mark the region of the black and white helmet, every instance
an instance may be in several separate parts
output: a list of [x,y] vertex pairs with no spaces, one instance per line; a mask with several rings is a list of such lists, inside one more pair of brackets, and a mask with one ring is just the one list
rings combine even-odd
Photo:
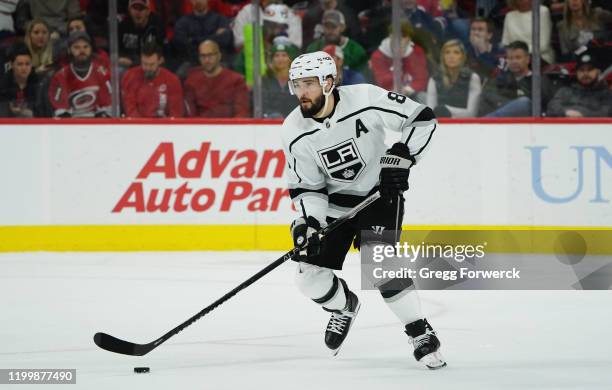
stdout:
[[[327,77],[331,76],[334,81],[334,86],[337,78],[337,71],[334,59],[327,53],[323,51],[318,51],[311,53],[303,54],[294,59],[291,64],[289,72],[289,87],[291,94],[295,94],[293,88],[293,80],[311,77],[317,77],[322,87],[325,85]],[[326,95],[332,92],[330,91],[326,93]]]

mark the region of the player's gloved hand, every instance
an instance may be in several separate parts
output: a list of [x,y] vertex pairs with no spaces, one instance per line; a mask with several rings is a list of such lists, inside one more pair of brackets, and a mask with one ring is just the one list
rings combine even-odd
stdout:
[[291,226],[291,232],[293,240],[295,246],[300,248],[299,253],[292,259],[296,261],[306,261],[310,257],[318,255],[320,253],[321,245],[320,239],[316,232],[321,229],[321,224],[315,217],[310,216],[305,219],[301,216],[292,222]]
[[407,146],[402,143],[395,143],[391,148],[387,150],[385,155],[380,158],[380,164],[381,168],[380,177],[380,192],[382,197],[389,198],[395,198],[404,191],[409,189],[408,181],[410,169],[415,163],[415,159],[411,155]]

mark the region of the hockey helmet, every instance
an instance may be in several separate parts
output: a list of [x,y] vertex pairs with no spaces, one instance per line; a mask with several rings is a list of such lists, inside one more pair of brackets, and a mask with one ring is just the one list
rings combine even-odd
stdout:
[[310,77],[317,77],[322,88],[325,86],[327,77],[331,76],[333,78],[334,82],[331,89],[326,94],[324,90],[324,95],[330,94],[333,89],[337,75],[336,65],[334,59],[327,53],[323,51],[317,51],[300,55],[292,61],[289,71],[289,89],[291,94],[295,94],[292,81],[295,80]]
[[279,24],[289,25],[289,15],[291,11],[287,5],[281,4],[269,4],[265,9],[263,13],[262,20]]

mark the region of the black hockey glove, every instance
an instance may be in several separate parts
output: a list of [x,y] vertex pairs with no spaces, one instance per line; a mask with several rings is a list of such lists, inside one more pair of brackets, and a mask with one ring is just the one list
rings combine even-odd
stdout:
[[306,220],[302,217],[297,218],[291,225],[291,232],[293,240],[295,246],[301,248],[300,252],[292,259],[299,262],[302,261],[307,261],[309,257],[317,256],[320,253],[321,245],[320,239],[316,232],[321,229],[321,224],[316,218],[309,216]]
[[415,159],[410,154],[408,147],[402,143],[395,143],[391,148],[387,150],[385,155],[380,158],[381,171],[380,174],[380,192],[382,197],[389,198],[395,198],[404,191],[409,189],[408,181],[410,169],[415,163]]

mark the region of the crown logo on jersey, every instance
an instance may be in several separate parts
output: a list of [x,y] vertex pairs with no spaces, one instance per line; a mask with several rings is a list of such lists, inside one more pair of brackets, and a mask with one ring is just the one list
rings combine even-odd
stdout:
[[345,169],[342,174],[342,175],[345,179],[349,179],[355,176],[355,171],[352,169]]

